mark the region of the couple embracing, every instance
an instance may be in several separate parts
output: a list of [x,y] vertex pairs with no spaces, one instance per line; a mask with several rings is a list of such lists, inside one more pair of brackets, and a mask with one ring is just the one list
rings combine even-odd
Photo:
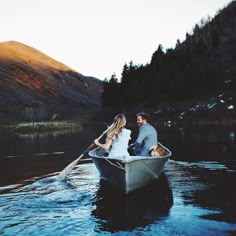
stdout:
[[103,144],[99,142],[99,139],[95,139],[94,142],[97,146],[104,149],[108,151],[108,157],[127,156],[133,155],[140,156],[150,156],[150,152],[151,148],[157,146],[157,131],[153,126],[149,124],[149,115],[145,113],[139,113],[136,115],[137,119],[137,125],[139,126],[139,130],[137,138],[134,144],[128,145],[131,138],[131,130],[125,128],[126,124],[126,118],[124,114],[119,114],[115,116],[112,124],[109,129],[105,143]]

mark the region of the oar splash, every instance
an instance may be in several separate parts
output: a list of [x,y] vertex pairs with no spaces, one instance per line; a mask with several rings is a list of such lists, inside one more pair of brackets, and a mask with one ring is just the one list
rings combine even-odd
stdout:
[[[75,160],[63,169],[60,173],[57,178],[60,180],[64,180],[74,168],[80,160],[84,155],[86,153],[96,145],[93,143],[91,144],[90,144],[88,148],[84,150],[84,152]],[[99,139],[100,139],[111,129],[112,125],[108,127],[98,138]]]

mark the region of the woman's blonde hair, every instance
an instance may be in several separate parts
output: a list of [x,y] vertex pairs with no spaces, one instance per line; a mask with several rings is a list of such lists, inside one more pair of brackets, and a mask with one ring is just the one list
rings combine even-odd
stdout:
[[113,122],[110,129],[107,134],[107,139],[112,139],[114,136],[118,137],[119,133],[120,133],[122,128],[125,127],[126,123],[126,118],[124,114],[118,114],[114,117]]

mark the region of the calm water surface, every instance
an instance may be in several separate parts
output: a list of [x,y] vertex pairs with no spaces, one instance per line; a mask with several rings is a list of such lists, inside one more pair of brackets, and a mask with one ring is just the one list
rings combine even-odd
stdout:
[[99,180],[99,176],[94,164],[85,156],[83,161],[75,168],[66,181],[58,181],[56,177],[61,170],[83,152],[95,137],[102,133],[102,128],[91,128],[87,127],[76,132],[35,133],[31,134],[16,134],[5,131],[1,133],[0,146],[0,235],[120,235],[236,235],[236,127],[225,127],[159,128],[159,140],[174,152],[171,160],[166,164],[165,169],[159,180],[149,186],[127,196],[122,194],[107,183]]

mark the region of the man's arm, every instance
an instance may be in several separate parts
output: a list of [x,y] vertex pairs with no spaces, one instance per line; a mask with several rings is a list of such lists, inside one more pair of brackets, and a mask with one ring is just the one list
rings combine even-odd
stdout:
[[146,136],[145,127],[143,126],[139,128],[139,133],[137,138],[135,142],[135,155],[136,155],[140,152],[141,146],[142,143]]
[[135,145],[134,152],[135,156],[136,155],[140,152],[141,144],[142,143],[138,143],[136,140],[134,147]]

